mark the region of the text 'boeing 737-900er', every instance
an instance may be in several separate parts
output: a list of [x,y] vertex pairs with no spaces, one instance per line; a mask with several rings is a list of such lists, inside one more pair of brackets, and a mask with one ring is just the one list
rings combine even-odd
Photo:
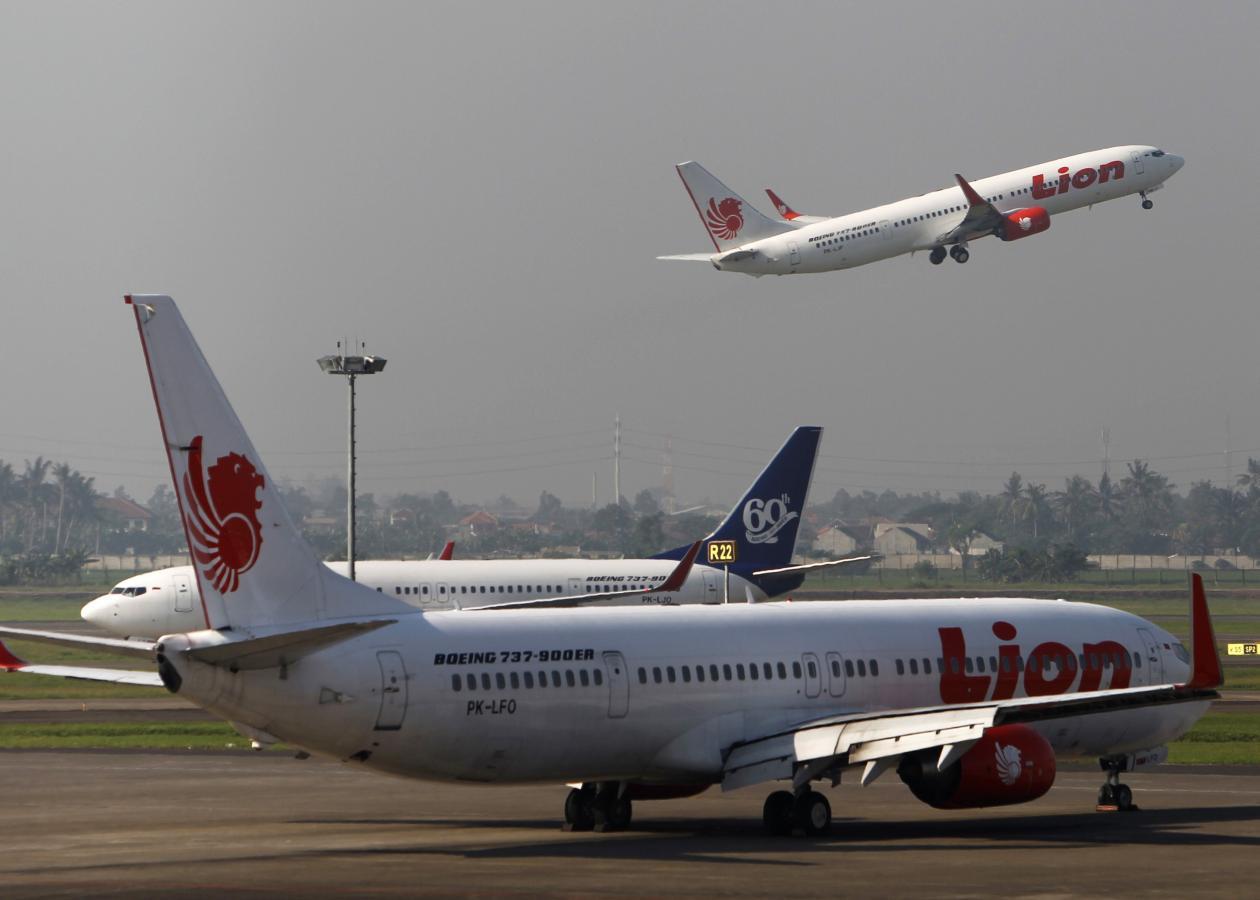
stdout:
[[[205,628],[139,641],[0,627],[0,636],[128,656],[145,665],[132,670],[27,662],[0,648],[0,667],[12,672],[160,686],[245,729],[351,765],[404,776],[464,782],[573,784],[563,808],[572,829],[626,827],[635,798],[683,797],[719,784],[723,790],[779,782],[765,801],[764,822],[771,832],[823,833],[831,824],[830,802],[815,783],[837,784],[847,771],[863,786],[893,770],[918,798],[938,808],[981,807],[1032,801],[1052,787],[1058,754],[1096,755],[1108,773],[1099,800],[1120,808],[1133,804],[1120,772],[1165,758],[1164,746],[1187,732],[1217,696],[1221,670],[1201,581],[1193,577],[1190,652],[1168,631],[1138,616],[1099,605],[1016,598],[551,608],[533,598],[530,607],[423,610],[331,572],[306,544],[173,300],[157,295],[129,297],[150,377],[162,435],[199,586]],[[701,549],[697,541],[657,590],[677,590]]]
[[851,268],[909,253],[926,250],[933,265],[943,262],[947,253],[962,264],[970,258],[969,242],[990,235],[1009,242],[1047,231],[1055,215],[1126,196],[1140,195],[1143,209],[1153,208],[1149,196],[1182,167],[1185,159],[1148,145],[1127,145],[1092,151],[997,175],[971,183],[955,174],[957,186],[837,217],[800,215],[768,188],[767,192],[781,218],[769,219],[696,162],[685,162],[676,167],[714,246],[716,252],[663,256],[659,259],[709,261],[716,269],[758,276],[812,273]]

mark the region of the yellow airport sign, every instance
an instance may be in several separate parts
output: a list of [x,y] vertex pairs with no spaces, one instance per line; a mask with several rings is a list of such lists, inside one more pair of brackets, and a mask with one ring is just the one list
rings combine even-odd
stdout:
[[736,542],[732,540],[719,540],[708,542],[707,559],[708,564],[727,565],[736,562],[737,556]]
[[1228,656],[1260,656],[1260,642],[1243,642],[1241,643],[1229,643],[1227,647]]

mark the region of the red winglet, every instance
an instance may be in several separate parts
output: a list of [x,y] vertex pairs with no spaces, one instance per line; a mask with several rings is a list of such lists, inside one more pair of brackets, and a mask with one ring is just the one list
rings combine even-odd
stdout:
[[13,654],[5,645],[1,640],[0,643],[0,669],[7,671],[16,671],[25,667],[27,663]]
[[455,541],[447,541],[443,549],[439,555],[438,559],[443,560],[451,560],[453,556],[453,552],[455,544]]
[[676,592],[681,589],[692,567],[702,542],[696,542],[690,548],[666,580],[658,587],[652,592]]
[[1224,680],[1212,623],[1206,600],[1202,577],[1197,573],[1192,573],[1191,622],[1192,668],[1191,677],[1185,687],[1191,689],[1212,689],[1223,685]]
[[961,175],[956,173],[955,177],[966,198],[971,206],[985,206],[988,202],[982,197],[975,190]]
[[772,189],[767,188],[766,192],[776,210],[781,217],[790,221],[797,218],[801,215],[787,205],[782,199],[778,197]]

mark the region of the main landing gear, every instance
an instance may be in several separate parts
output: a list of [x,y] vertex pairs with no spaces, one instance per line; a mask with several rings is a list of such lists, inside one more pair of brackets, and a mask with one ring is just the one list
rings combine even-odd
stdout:
[[806,789],[795,795],[787,791],[777,791],[768,795],[763,808],[763,822],[768,833],[779,836],[791,834],[796,829],[808,836],[818,836],[826,834],[830,829],[832,817],[830,805],[825,796],[818,792]]
[[1139,808],[1133,803],[1133,793],[1129,786],[1120,782],[1119,777],[1125,766],[1125,758],[1100,758],[1100,765],[1107,773],[1106,780],[1099,790],[1097,805],[1098,811],[1135,811]]
[[629,826],[632,816],[632,803],[625,790],[627,786],[619,782],[603,782],[594,784],[588,783],[570,791],[564,805],[565,831],[590,831],[603,832],[624,830]]
[[1141,205],[1144,210],[1149,210],[1153,208],[1153,201],[1148,198],[1145,191],[1141,191],[1140,194],[1142,201]]
[[960,264],[968,262],[969,256],[969,252],[964,245],[955,245],[947,249],[943,246],[934,247],[930,252],[929,257],[929,261],[934,265],[938,265],[943,262],[947,254]]

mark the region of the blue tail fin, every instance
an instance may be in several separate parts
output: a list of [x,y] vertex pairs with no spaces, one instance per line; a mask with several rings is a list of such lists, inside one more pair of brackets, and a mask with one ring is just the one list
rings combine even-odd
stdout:
[[[801,426],[795,430],[718,528],[705,539],[705,546],[696,563],[729,567],[733,574],[744,574],[763,569],[789,565],[792,559],[822,432],[821,426]],[[681,559],[690,544],[656,555],[661,559]]]

